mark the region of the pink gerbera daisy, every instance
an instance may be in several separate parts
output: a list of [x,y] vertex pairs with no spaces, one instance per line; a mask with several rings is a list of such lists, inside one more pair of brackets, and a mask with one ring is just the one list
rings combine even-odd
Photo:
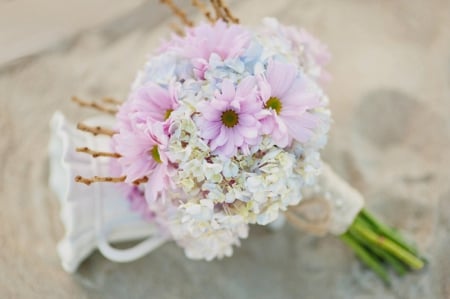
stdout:
[[311,80],[305,76],[300,76],[296,66],[274,60],[269,62],[265,78],[260,79],[261,98],[270,115],[266,117],[262,120],[263,128],[263,133],[270,134],[275,144],[283,148],[290,144],[293,138],[302,143],[307,142],[320,121],[318,117],[311,113],[311,110],[320,106],[320,97],[315,86]]
[[[131,183],[136,180],[148,175],[154,171],[160,164],[167,164],[167,160],[161,150],[166,146],[168,137],[162,132],[162,125],[155,124],[151,127],[143,124],[134,128],[134,130],[120,130],[119,133],[114,135],[113,138],[114,148],[121,156],[118,161],[122,167],[122,175],[126,175],[126,182]],[[154,133],[156,130],[157,134]]]
[[130,184],[145,177],[148,179],[146,197],[147,201],[153,201],[160,197],[171,184],[170,176],[170,172],[173,168],[170,164],[166,154],[168,139],[166,128],[167,126],[163,123],[154,123],[151,127],[148,125],[140,125],[132,131],[124,130],[113,136],[113,140],[114,148],[121,156],[118,161],[122,168],[122,175],[126,176],[125,182]]
[[155,199],[167,186],[169,182],[168,173],[171,167],[167,158],[165,152],[169,137],[168,130],[171,112],[178,107],[178,102],[172,88],[167,89],[151,82],[138,88],[130,95],[130,99],[121,107],[117,116],[118,122],[117,128],[118,134],[113,135],[113,144],[115,151],[121,155],[118,161],[122,169],[122,175],[126,175],[126,182],[131,183],[144,177],[148,177],[149,193],[149,197]]
[[148,122],[163,122],[169,118],[172,111],[176,109],[179,105],[175,92],[175,89],[171,86],[167,89],[160,86],[160,85],[150,82],[133,91],[128,102],[130,102],[129,106],[123,113],[125,118],[137,123]]
[[221,93],[218,93],[213,100],[204,102],[199,108],[201,115],[197,120],[197,124],[200,130],[201,137],[208,141],[212,150],[219,154],[230,157],[236,154],[239,148],[244,154],[250,153],[249,146],[258,144],[259,138],[259,129],[260,125],[259,120],[262,110],[261,104],[258,100],[258,95],[255,77],[249,77],[241,81],[241,82],[236,88],[230,80],[223,80],[221,87]]
[[[208,64],[211,54],[216,54],[223,60],[237,57],[245,51],[250,41],[250,33],[240,25],[228,24],[221,20],[211,24],[201,24],[195,27],[187,29],[185,39],[173,39],[172,48],[179,51],[181,55],[190,58],[194,66],[196,75],[200,78],[204,78],[204,73],[207,69]],[[172,47],[169,42],[168,48]]]

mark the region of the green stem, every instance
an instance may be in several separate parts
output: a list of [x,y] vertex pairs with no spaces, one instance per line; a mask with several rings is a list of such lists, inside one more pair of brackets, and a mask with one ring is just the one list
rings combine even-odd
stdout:
[[352,229],[350,229],[350,233],[358,242],[362,244],[371,251],[378,256],[383,260],[390,264],[394,269],[398,275],[402,276],[407,273],[407,269],[402,262],[397,259],[397,258],[385,251],[377,247],[373,246],[371,246],[372,244],[368,241],[361,235]]
[[372,255],[362,246],[347,232],[340,236],[341,239],[351,248],[352,248],[356,255],[368,266],[387,284],[390,285],[389,277],[387,271],[381,266],[376,258]]
[[367,211],[368,210],[363,209],[360,214],[361,216],[373,225],[376,231],[377,232],[385,236],[402,247],[408,251],[412,254],[417,256],[418,254],[418,250],[411,245],[403,239],[403,238],[398,232],[386,225],[382,223]]
[[365,226],[361,219],[357,218],[353,224],[352,223],[351,229],[355,231],[361,235],[365,239],[372,243],[373,246],[377,246],[381,249],[384,249],[409,266],[414,269],[421,269],[424,265],[423,261],[407,250],[395,242],[384,236],[377,234],[370,229]]

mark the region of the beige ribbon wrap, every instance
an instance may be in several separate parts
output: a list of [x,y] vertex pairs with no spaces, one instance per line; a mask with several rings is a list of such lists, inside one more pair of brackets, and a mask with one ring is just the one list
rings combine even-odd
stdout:
[[287,219],[294,227],[316,235],[324,235],[328,233],[335,235],[340,235],[346,232],[364,205],[364,201],[362,195],[334,172],[330,166],[323,162],[322,172],[319,176],[316,185],[306,188],[303,193],[304,198],[299,205],[291,207],[285,214]]

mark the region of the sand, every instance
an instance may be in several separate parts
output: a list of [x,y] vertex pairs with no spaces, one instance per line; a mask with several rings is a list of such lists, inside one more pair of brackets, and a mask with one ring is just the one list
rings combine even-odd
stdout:
[[[57,199],[47,186],[48,174],[47,146],[49,135],[48,122],[54,110],[62,110],[73,122],[94,114],[69,103],[72,95],[93,99],[107,95],[125,99],[136,71],[161,39],[169,34],[167,21],[154,23],[142,10],[136,10],[54,44],[24,60],[0,67],[0,247],[0,298],[335,298],[450,298],[450,165],[448,157],[450,142],[450,4],[446,1],[295,1],[291,0],[267,1],[248,0],[236,2],[232,9],[246,22],[254,24],[263,16],[275,16],[285,23],[304,26],[328,44],[334,57],[330,69],[334,80],[327,86],[335,123],[323,158],[364,195],[369,208],[383,220],[397,227],[426,254],[430,262],[426,270],[401,278],[395,278],[391,288],[387,288],[334,236],[319,238],[286,227],[276,233],[253,226],[250,236],[231,258],[212,262],[189,261],[178,246],[167,244],[143,259],[127,264],[114,264],[95,252],[73,276],[62,271],[55,245],[63,234]],[[153,2],[148,16],[160,16],[163,9]]]

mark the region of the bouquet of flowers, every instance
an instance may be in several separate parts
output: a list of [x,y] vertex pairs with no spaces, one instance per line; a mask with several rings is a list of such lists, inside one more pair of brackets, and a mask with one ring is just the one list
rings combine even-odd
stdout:
[[[108,209],[108,196],[126,198],[140,214],[140,234],[130,234],[135,228],[127,228],[126,236],[116,239],[130,239],[153,235],[124,256],[108,245],[108,236],[103,236],[97,245],[106,256],[117,261],[132,260],[152,250],[167,240],[173,240],[182,247],[189,258],[210,260],[232,255],[234,246],[248,236],[250,224],[267,225],[285,218],[297,227],[338,235],[369,266],[384,280],[389,281],[384,265],[389,264],[400,274],[423,267],[424,261],[415,249],[393,230],[380,222],[364,209],[361,195],[343,181],[321,160],[320,151],[326,143],[331,120],[327,97],[322,86],[330,77],[324,68],[330,59],[326,46],[304,30],[283,26],[274,19],[265,19],[260,27],[252,28],[242,26],[221,1],[211,1],[215,17],[198,1],[192,2],[204,12],[209,22],[195,26],[180,9],[170,1],[165,1],[187,26],[161,46],[149,60],[134,82],[128,99],[122,105],[108,98],[103,103],[89,102],[74,98],[79,104],[114,114],[114,118],[95,120],[98,124],[79,123],[78,129],[92,133],[91,137],[65,137],[88,142],[76,150],[90,155],[88,162],[98,172],[91,177],[76,175],[75,181],[89,185],[100,182],[117,184],[105,184],[94,191],[85,186],[70,191],[104,198],[96,209]],[[55,133],[61,140],[63,123],[60,114],[54,122]],[[64,155],[65,167],[76,171],[73,155]],[[307,202],[322,205],[318,212],[309,211]],[[100,144],[100,137],[104,151],[92,147]],[[67,197],[67,191],[60,191],[61,197]],[[75,269],[79,260],[67,268]],[[318,225],[313,218],[323,218]],[[151,227],[151,234],[141,227]],[[118,214],[110,213],[111,220]]]

